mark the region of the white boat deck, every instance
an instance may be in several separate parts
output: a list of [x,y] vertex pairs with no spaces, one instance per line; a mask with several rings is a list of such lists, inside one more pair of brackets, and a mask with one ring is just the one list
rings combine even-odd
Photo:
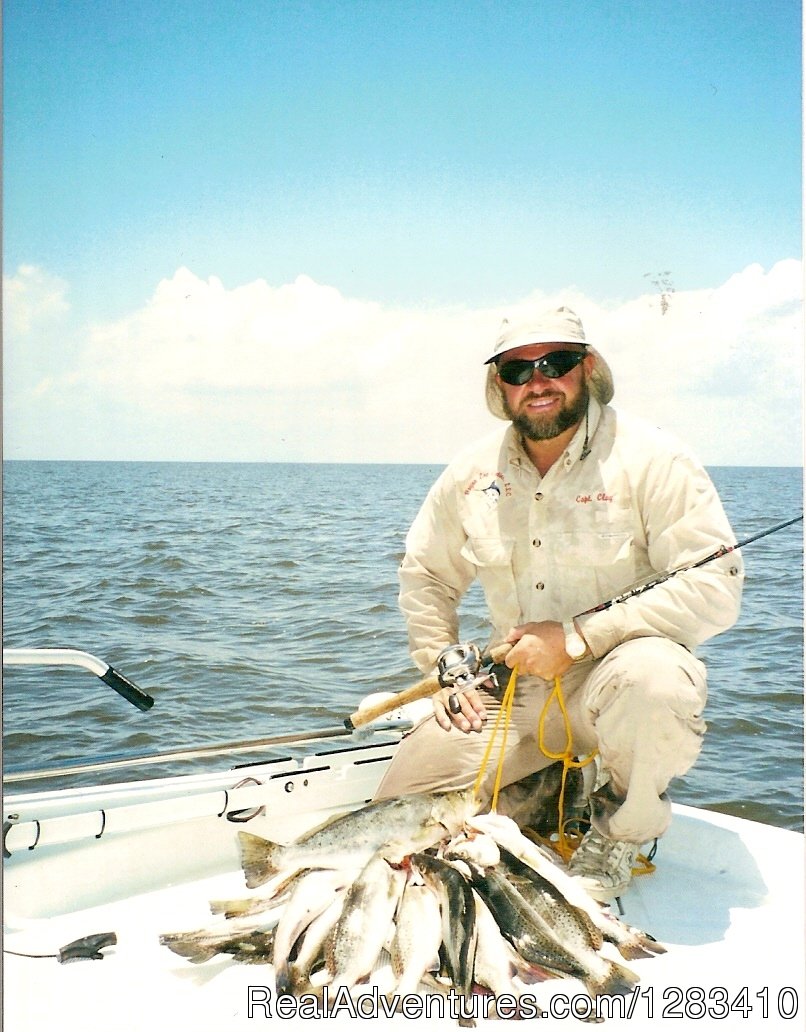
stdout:
[[[156,831],[125,837],[126,868],[143,870],[139,888],[99,904],[92,884],[78,886],[72,902],[57,908],[59,866],[57,860],[29,865],[43,880],[43,904],[37,908],[32,884],[25,884],[25,857],[8,866],[5,885],[6,949],[35,953],[55,953],[68,942],[94,933],[115,931],[118,944],[105,950],[105,959],[60,964],[55,960],[5,956],[4,1023],[5,1032],[41,1032],[45,1029],[128,1032],[187,1028],[197,1032],[244,1032],[262,1027],[310,1028],[312,1017],[278,1011],[270,965],[242,965],[222,956],[202,965],[192,965],[159,944],[160,933],[213,927],[223,919],[210,917],[209,900],[247,896],[233,838],[239,826],[219,821],[225,837],[204,849],[204,839],[220,834],[208,818],[177,825],[167,837]],[[804,983],[804,836],[727,816],[676,806],[671,829],[660,843],[655,874],[636,878],[623,898],[625,919],[653,934],[669,948],[666,955],[629,963],[642,979],[632,996],[615,1002],[606,1029],[792,1029],[806,1026]],[[545,1009],[553,997],[558,1016],[541,1019],[540,1027],[559,1028],[577,1020],[563,1015],[563,993],[570,998],[581,988],[572,981],[552,980],[529,989]],[[410,1028],[414,1016],[378,1017],[371,1027]],[[199,850],[196,866],[215,872],[188,876],[187,851]],[[104,862],[114,865],[123,854],[111,843]],[[260,817],[246,826],[251,832],[270,834]],[[340,1027],[349,1016],[342,1007],[329,1021]],[[103,869],[87,864],[87,879],[97,881]],[[425,1002],[438,1015],[444,1002],[430,996]],[[362,1006],[368,1016],[376,1013],[371,997]],[[456,1027],[449,1014],[440,1025]]]

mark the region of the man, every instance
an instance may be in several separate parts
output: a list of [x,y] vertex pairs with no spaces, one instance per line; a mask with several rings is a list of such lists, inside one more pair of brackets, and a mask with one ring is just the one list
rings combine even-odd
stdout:
[[[663,572],[682,567],[735,540],[715,490],[706,472],[682,445],[651,426],[610,408],[614,382],[605,361],[587,342],[579,318],[565,307],[518,326],[505,325],[487,365],[487,407],[510,424],[463,452],[437,479],[410,530],[400,574],[400,604],[407,622],[412,658],[423,672],[431,670],[441,649],[459,641],[458,604],[474,578],[482,583],[493,629],[492,641],[513,643],[505,663],[520,673],[508,735],[502,783],[507,786],[553,762],[538,746],[538,723],[557,676],[561,676],[576,756],[598,750],[600,787],[591,795],[592,825],[569,865],[599,899],[615,897],[627,886],[640,846],[663,834],[671,818],[666,786],[695,762],[705,732],[706,670],[693,651],[698,644],[731,626],[738,616],[743,575],[740,556],[735,552],[598,613],[578,615]],[[433,697],[434,713],[405,737],[380,787],[378,797],[474,783],[502,696],[490,686],[456,695],[446,688]],[[563,753],[567,736],[558,705],[544,713],[544,745],[547,753]],[[489,798],[496,763],[491,761],[482,791]]]

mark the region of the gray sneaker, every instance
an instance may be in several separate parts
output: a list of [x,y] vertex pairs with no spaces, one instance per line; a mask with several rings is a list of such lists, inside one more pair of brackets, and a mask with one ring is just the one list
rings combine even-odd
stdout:
[[574,853],[568,865],[568,873],[576,878],[594,899],[604,902],[619,896],[629,885],[634,865],[641,845],[632,843],[608,839],[594,828],[590,828]]

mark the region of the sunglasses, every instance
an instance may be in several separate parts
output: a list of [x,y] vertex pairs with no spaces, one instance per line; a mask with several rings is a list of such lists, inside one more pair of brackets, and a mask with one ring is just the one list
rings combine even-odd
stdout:
[[532,378],[536,369],[544,377],[552,379],[563,377],[567,374],[585,359],[586,354],[582,352],[560,350],[549,353],[537,359],[514,359],[504,362],[497,367],[498,374],[502,381],[509,385],[520,386],[527,384]]

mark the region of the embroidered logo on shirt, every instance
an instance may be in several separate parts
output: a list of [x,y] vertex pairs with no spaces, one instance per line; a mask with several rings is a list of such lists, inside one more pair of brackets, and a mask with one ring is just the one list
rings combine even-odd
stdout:
[[487,498],[488,502],[492,505],[496,505],[500,499],[501,495],[501,489],[493,479],[488,487],[480,489]]
[[482,471],[471,480],[464,491],[465,497],[474,492],[480,492],[485,498],[487,504],[491,509],[496,507],[502,496],[507,497],[512,494],[511,484],[507,481],[502,473],[496,472]]

